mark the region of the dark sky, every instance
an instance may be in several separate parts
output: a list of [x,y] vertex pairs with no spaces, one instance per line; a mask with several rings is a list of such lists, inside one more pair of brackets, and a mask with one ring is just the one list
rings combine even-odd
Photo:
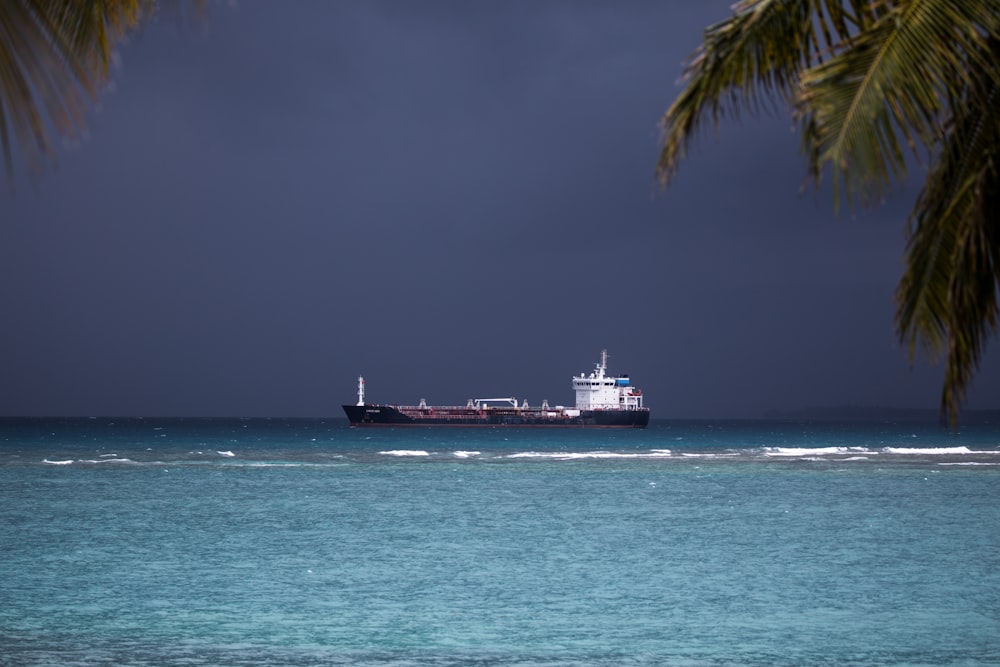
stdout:
[[[214,5],[204,25],[162,16],[123,46],[113,88],[89,117],[87,138],[61,151],[57,168],[0,195],[0,299],[6,315],[0,333],[0,415],[341,416],[340,403],[355,401],[356,375],[364,373],[372,401],[447,404],[488,395],[571,404],[570,376],[592,369],[602,347],[609,350],[611,372],[631,373],[657,418],[757,417],[771,409],[855,405],[936,408],[942,373],[921,361],[913,368],[894,338],[892,293],[901,271],[905,220],[922,178],[919,171],[882,207],[857,215],[833,213],[829,188],[799,194],[805,170],[788,116],[735,121],[701,138],[669,191],[659,194],[654,181],[659,118],[677,93],[682,62],[708,24],[727,17],[731,0],[672,2],[513,1],[509,2],[248,1]],[[1000,391],[1000,357],[992,348],[970,394],[969,408],[995,407]]]

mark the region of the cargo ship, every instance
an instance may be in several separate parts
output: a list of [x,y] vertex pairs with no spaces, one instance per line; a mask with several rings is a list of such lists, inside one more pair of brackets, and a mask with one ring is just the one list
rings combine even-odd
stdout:
[[369,403],[365,402],[365,386],[363,375],[358,377],[358,402],[354,405],[342,405],[351,426],[406,426],[527,427],[580,427],[645,428],[648,424],[651,411],[643,405],[643,396],[641,390],[632,386],[628,375],[607,376],[607,351],[603,350],[597,367],[589,375],[584,373],[572,378],[572,386],[576,396],[575,408],[558,405],[550,407],[546,399],[538,406],[529,405],[527,399],[519,405],[516,397],[469,399],[465,406],[429,406],[423,398],[417,406],[409,406]]

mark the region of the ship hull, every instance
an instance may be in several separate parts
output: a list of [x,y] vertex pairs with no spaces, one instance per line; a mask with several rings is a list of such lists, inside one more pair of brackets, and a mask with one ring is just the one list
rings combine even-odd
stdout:
[[388,405],[366,404],[362,405],[344,405],[343,407],[351,426],[401,426],[508,427],[586,427],[609,428],[644,428],[649,424],[649,409],[617,410],[570,410],[554,411],[530,408],[492,408],[483,410],[472,408],[408,408]]

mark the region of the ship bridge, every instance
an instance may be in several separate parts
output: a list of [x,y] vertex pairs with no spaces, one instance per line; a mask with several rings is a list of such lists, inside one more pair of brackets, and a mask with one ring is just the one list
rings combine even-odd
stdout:
[[606,375],[607,365],[607,350],[602,350],[600,363],[596,364],[595,370],[588,375],[582,373],[577,377],[573,378],[572,383],[576,396],[576,408],[582,410],[636,410],[642,408],[642,394],[640,390],[631,386],[628,375],[623,375],[612,377]]

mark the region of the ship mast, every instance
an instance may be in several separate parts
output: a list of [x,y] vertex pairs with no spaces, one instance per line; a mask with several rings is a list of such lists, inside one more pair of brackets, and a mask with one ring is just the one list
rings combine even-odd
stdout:
[[597,368],[598,372],[597,378],[604,378],[607,366],[607,351],[605,348],[601,353],[601,361]]
[[364,397],[364,381],[363,376],[359,375],[358,380],[358,399],[357,406],[365,406]]

